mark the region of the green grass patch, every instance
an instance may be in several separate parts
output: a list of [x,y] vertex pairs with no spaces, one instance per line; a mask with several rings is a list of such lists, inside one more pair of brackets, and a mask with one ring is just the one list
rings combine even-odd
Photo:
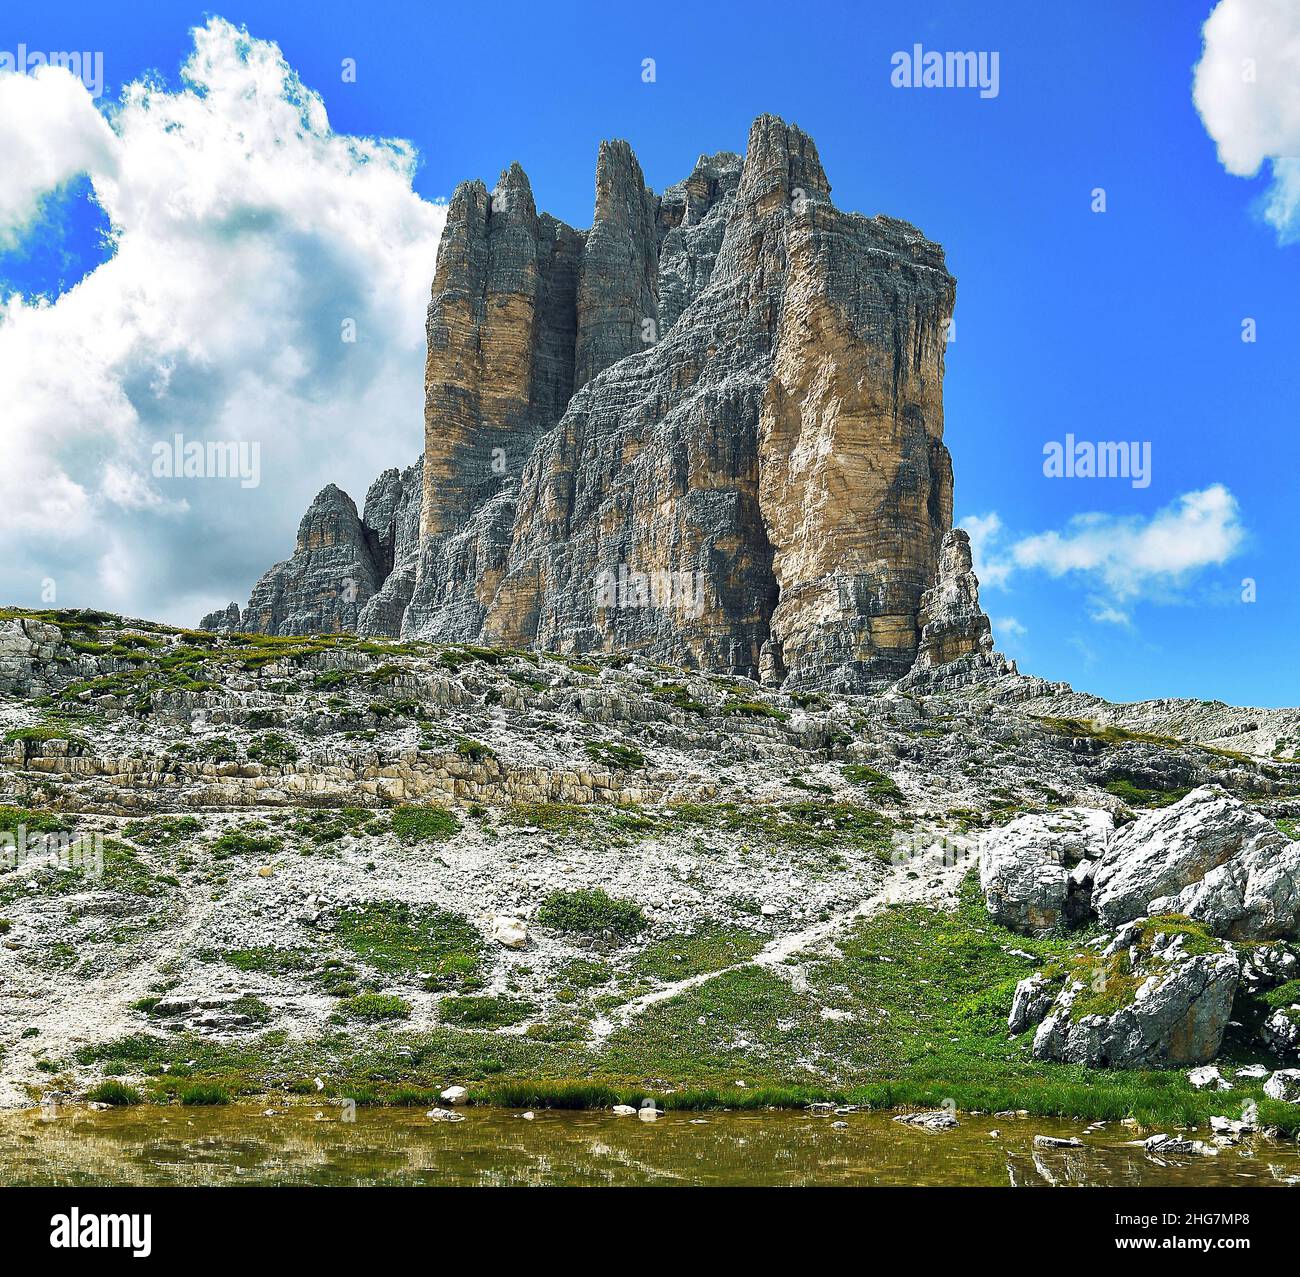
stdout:
[[44,723],[10,730],[5,733],[4,740],[8,743],[38,744],[53,741],[64,741],[72,748],[85,750],[88,746],[86,740],[65,724],[52,721]]
[[176,1095],[182,1105],[189,1106],[218,1106],[230,1103],[230,1094],[219,1086],[201,1083],[181,1087]]
[[535,1004],[524,999],[500,996],[469,995],[447,997],[439,1004],[439,1015],[444,1023],[466,1027],[489,1028],[502,1028],[518,1024],[536,1011]]
[[227,830],[216,839],[211,848],[211,855],[217,859],[227,859],[238,856],[244,856],[267,859],[283,852],[283,842],[279,837],[259,832],[264,826],[257,824],[240,829]]
[[463,985],[477,975],[484,945],[480,933],[462,916],[433,907],[418,907],[399,902],[370,902],[357,909],[341,909],[335,916],[335,938],[358,958],[377,971],[390,974],[423,975],[435,988],[440,980],[448,986]]
[[849,849],[863,853],[882,854],[888,851],[891,822],[878,811],[851,803],[810,799],[786,804],[678,803],[669,809],[678,822],[744,836],[757,846],[789,846],[799,848],[820,868],[835,868],[842,862],[842,853]]
[[1139,787],[1127,779],[1115,779],[1105,785],[1106,791],[1118,797],[1130,807],[1149,808],[1158,808],[1168,806],[1180,800],[1190,792],[1189,787],[1178,787],[1170,789],[1156,789]]
[[123,834],[133,842],[149,847],[168,848],[184,845],[203,829],[203,821],[191,816],[174,817],[163,817],[150,820],[129,822],[123,829]]
[[29,833],[50,833],[69,832],[72,826],[68,817],[46,811],[29,809],[24,807],[0,805],[0,832],[16,834],[21,827]]
[[459,756],[474,762],[485,762],[496,758],[495,751],[489,746],[482,742],[466,737],[461,737],[456,740],[455,751]]
[[267,766],[283,767],[298,761],[299,751],[292,741],[278,733],[269,732],[253,738],[248,745],[247,750],[249,759]]
[[301,812],[289,826],[290,831],[318,846],[325,846],[346,837],[385,832],[391,826],[380,813],[371,809],[350,807],[335,809],[324,809]]
[[611,935],[623,939],[636,935],[648,925],[640,907],[633,901],[612,898],[600,888],[551,891],[538,911],[537,921],[540,926],[558,931],[593,936]]
[[646,762],[645,756],[635,747],[612,742],[585,742],[584,748],[589,757],[595,762],[614,769],[638,769],[644,767]]
[[877,770],[860,763],[845,763],[841,770],[844,777],[849,783],[864,787],[872,800],[878,802],[897,802],[902,800],[903,796],[902,792],[892,778]]
[[110,1078],[98,1084],[87,1092],[87,1099],[91,1102],[106,1104],[116,1107],[134,1106],[143,1103],[143,1097],[137,1089]]
[[448,809],[433,805],[425,806],[404,805],[394,809],[392,816],[392,828],[401,841],[408,843],[423,842],[445,842],[461,830],[461,823],[455,814]]
[[655,699],[675,709],[702,715],[709,713],[709,705],[693,696],[686,684],[676,683],[666,683],[659,686],[654,693]]
[[549,832],[564,833],[584,833],[592,827],[592,807],[580,804],[541,802],[513,803],[502,816],[502,824],[521,827],[535,827]]
[[720,928],[676,936],[653,943],[639,953],[630,965],[636,974],[667,982],[713,972],[741,963],[758,952],[766,942],[762,935],[737,928]]
[[376,993],[363,993],[342,999],[330,1018],[340,1022],[350,1021],[379,1022],[410,1019],[412,1011],[411,1005],[399,995]]

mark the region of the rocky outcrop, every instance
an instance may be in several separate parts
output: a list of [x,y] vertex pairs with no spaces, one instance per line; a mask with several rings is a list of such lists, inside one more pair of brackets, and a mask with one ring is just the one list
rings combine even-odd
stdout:
[[[584,237],[551,217],[537,213],[528,177],[516,163],[506,170],[492,193],[479,181],[464,183],[454,192],[441,242],[428,317],[422,519],[424,537],[438,537],[458,529],[486,499],[518,473],[538,437],[558,420],[573,391],[577,283]],[[418,611],[412,621],[417,627],[426,613]]]
[[[365,634],[480,641],[562,652],[635,650],[652,660],[822,689],[865,690],[902,678],[918,660],[926,671],[965,661],[975,672],[997,668],[964,534],[952,534],[952,469],[943,438],[942,375],[954,289],[941,249],[904,222],[837,211],[813,140],[773,116],[755,120],[745,155],[701,156],[689,178],[655,197],[626,141],[601,144],[593,222],[583,233],[537,211],[527,176],[513,164],[490,193],[482,182],[463,183],[451,200],[429,307],[424,456],[418,546],[373,554],[375,577],[356,612]],[[294,603],[246,609],[242,624],[330,629],[353,611],[322,599],[313,607],[299,588]]]
[[969,534],[963,529],[953,529],[945,536],[940,555],[937,582],[922,597],[919,619],[921,632],[916,664],[919,669],[932,669],[970,655],[988,657],[994,651],[990,621],[979,607],[978,580],[973,572]]
[[1056,985],[1043,974],[1038,973],[1020,981],[1014,992],[1011,1010],[1008,1019],[1008,1026],[1012,1034],[1019,1034],[1041,1023],[1053,1006],[1058,990]]
[[1238,980],[1238,959],[1229,945],[1189,945],[1185,932],[1175,926],[1134,923],[1120,931],[1094,963],[1080,965],[1068,976],[1033,1040],[1034,1057],[1096,1067],[1128,1068],[1183,1067],[1207,1063],[1218,1054],[1230,1017]]
[[1273,1072],[1264,1084],[1264,1093],[1269,1097],[1278,1101],[1300,1105],[1300,1069],[1284,1069]]
[[[382,583],[384,556],[380,538],[363,523],[351,498],[331,483],[317,496],[300,523],[293,557],[271,568],[256,585],[238,627],[245,631],[279,635],[357,630],[360,612]],[[203,628],[224,628],[206,624]]]
[[384,576],[417,552],[419,546],[423,459],[404,470],[393,468],[384,471],[371,485],[366,496],[362,521],[375,538],[377,566]]
[[403,580],[413,583],[420,539],[419,528],[422,492],[421,461],[405,469],[385,470],[368,489],[363,516],[359,515],[351,498],[331,483],[318,494],[301,521],[293,557],[272,567],[258,582],[245,610],[234,603],[203,617],[198,628],[219,633],[245,632],[284,635],[353,631],[365,635],[396,635],[411,591],[409,583],[403,595]]
[[377,539],[377,565],[382,575],[382,583],[358,614],[357,630],[364,637],[396,636],[413,591],[419,562],[421,508],[423,497],[423,463],[423,459],[404,470],[385,470],[368,491],[362,521]]
[[199,629],[212,632],[229,633],[238,632],[241,627],[241,609],[237,602],[232,601],[225,609],[219,609],[205,615],[199,623]]
[[900,684],[905,690],[931,693],[947,691],[966,685],[1016,675],[1016,664],[995,651],[990,621],[979,605],[979,582],[973,570],[969,534],[963,529],[953,529],[944,537],[935,584],[922,597],[918,621],[920,633],[916,662]]
[[601,142],[597,161],[595,214],[592,227],[584,241],[576,300],[577,325],[573,377],[575,387],[585,385],[594,376],[654,340],[652,326],[658,321],[658,199],[646,188],[639,164],[627,141]]
[[1114,828],[1111,816],[1102,810],[1079,808],[1026,816],[981,837],[979,851],[980,885],[993,920],[1016,931],[1027,933],[1049,929],[1060,923],[1075,927],[1089,920],[1093,870]]
[[54,625],[24,617],[0,618],[0,691],[12,695],[25,695],[35,686],[40,686],[41,673],[56,659],[63,636],[62,631]]
[[1169,807],[1145,815],[1118,833],[1107,849],[1096,871],[1093,902],[1103,922],[1112,927],[1149,913],[1190,915],[1220,937],[1260,940],[1292,936],[1300,932],[1300,844],[1290,841],[1275,825],[1217,786],[1204,786]]

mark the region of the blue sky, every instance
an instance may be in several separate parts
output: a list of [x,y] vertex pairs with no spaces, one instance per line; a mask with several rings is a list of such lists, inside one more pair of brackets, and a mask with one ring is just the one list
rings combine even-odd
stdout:
[[[458,181],[522,162],[541,207],[580,227],[590,222],[595,152],[602,137],[629,138],[655,190],[686,175],[699,152],[742,149],[751,119],[766,110],[796,122],[815,137],[839,207],[905,218],[945,247],[959,297],[946,381],[946,438],[955,460],[957,520],[975,518],[986,579],[983,599],[1002,646],[1030,671],[1120,700],[1171,694],[1264,705],[1300,704],[1295,637],[1298,628],[1295,406],[1300,399],[1300,246],[1263,216],[1269,166],[1250,178],[1226,172],[1191,94],[1210,2],[1105,0],[1077,6],[1017,2],[698,5],[670,11],[601,5],[222,4],[214,10],[161,0],[131,11],[17,0],[0,13],[0,48],[103,50],[107,101],[151,70],[174,93],[197,26],[212,12],[279,46],[285,61],[322,100],[334,134],[405,139],[419,152],[413,190],[427,202],[449,195]],[[305,498],[285,486],[271,509],[217,531],[195,509],[165,509],[141,496],[131,508],[178,545],[198,535],[185,591],[130,564],[131,536],[96,579],[64,567],[66,606],[156,597],[156,613],[193,622],[199,607],[246,597],[256,570],[287,554]],[[409,463],[422,446],[417,333],[403,316],[392,348],[416,373],[387,376],[384,351],[372,350],[365,376],[398,388],[389,399],[366,386],[373,415],[360,429],[329,428],[301,482],[314,485],[325,469],[359,500],[378,465]],[[110,221],[80,177],[47,200],[0,256],[0,292],[57,297],[110,254],[102,239]],[[1000,93],[892,88],[890,56],[919,42],[927,49],[998,51]],[[1043,477],[1043,445],[1070,434],[1081,440],[1150,442],[1151,484]],[[1210,491],[1219,539],[1178,573],[1177,540],[1199,533],[1185,498]],[[37,603],[42,572],[29,554],[22,574],[3,579],[6,601]],[[174,374],[197,404],[213,372],[208,359]],[[404,274],[419,273],[427,234],[412,233]],[[342,59],[356,59],[356,83],[341,81]],[[642,59],[655,59],[656,82],[642,82]],[[1243,319],[1256,321],[1257,341],[1241,341]],[[1256,581],[1256,601],[1242,602],[1242,579]],[[1284,0],[1230,0],[1267,10]],[[174,402],[158,419],[182,421]],[[1100,186],[1107,211],[1091,211]]]

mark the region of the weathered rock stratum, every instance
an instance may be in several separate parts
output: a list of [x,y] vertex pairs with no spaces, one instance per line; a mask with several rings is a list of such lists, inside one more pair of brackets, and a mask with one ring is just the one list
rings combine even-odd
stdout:
[[943,438],[942,375],[955,287],[941,249],[904,221],[838,211],[813,141],[798,128],[766,114],[752,124],[746,154],[701,155],[688,179],[655,196],[626,141],[602,143],[597,161],[594,223],[582,232],[538,211],[526,173],[512,163],[491,192],[480,180],[461,184],[451,202],[428,313],[424,452],[417,521],[408,472],[381,476],[360,519],[348,517],[343,494],[328,487],[308,511],[294,556],[259,581],[248,607],[211,614],[203,627],[284,635],[355,629],[364,636],[487,642],[555,652],[636,651],[661,662],[826,690],[871,690],[919,669],[928,673],[958,661],[965,674],[1008,670],[993,655],[964,536],[952,533],[952,466]]

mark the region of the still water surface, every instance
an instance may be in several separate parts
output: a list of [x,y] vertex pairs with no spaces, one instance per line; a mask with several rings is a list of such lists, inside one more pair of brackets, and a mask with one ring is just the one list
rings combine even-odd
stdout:
[[[1300,1183],[1300,1148],[1262,1140],[1223,1150],[1217,1157],[1158,1158],[1125,1143],[1136,1136],[1118,1123],[1084,1136],[1081,1124],[1037,1119],[962,1117],[958,1129],[935,1134],[896,1123],[885,1113],[859,1113],[837,1118],[800,1112],[668,1113],[653,1122],[601,1112],[539,1111],[532,1122],[506,1110],[468,1109],[461,1123],[432,1123],[420,1110],[360,1109],[350,1124],[333,1107],[266,1111],[234,1106],[214,1109],[138,1108],[97,1112],[67,1107],[51,1118],[36,1111],[0,1114],[0,1185],[594,1185],[1208,1185]],[[1034,1147],[1034,1134],[1082,1137],[1087,1147],[1075,1150]]]

